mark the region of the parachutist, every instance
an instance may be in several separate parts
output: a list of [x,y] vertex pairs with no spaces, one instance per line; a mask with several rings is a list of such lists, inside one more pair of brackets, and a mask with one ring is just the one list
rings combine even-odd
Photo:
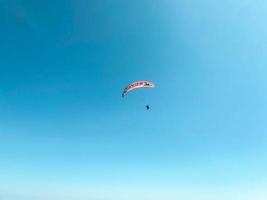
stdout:
[[[155,86],[156,85],[151,82],[146,81],[142,80],[144,81],[137,81],[132,83],[125,87],[125,88],[122,93],[122,97],[125,97],[128,92],[135,89],[140,88],[146,87],[150,88],[154,88]],[[150,106],[149,105],[145,105],[146,110],[150,110]]]

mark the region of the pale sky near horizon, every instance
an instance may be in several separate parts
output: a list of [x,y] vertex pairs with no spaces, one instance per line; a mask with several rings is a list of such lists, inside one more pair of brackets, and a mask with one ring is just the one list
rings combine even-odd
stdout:
[[[66,1],[0,0],[0,200],[174,200],[267,200],[267,174],[267,77],[267,2],[262,0],[202,0],[137,0],[133,1],[117,0],[70,0]],[[121,93],[124,87],[132,81],[145,79],[156,83],[156,88],[132,91],[123,99]],[[145,104],[151,105],[151,110],[145,111]]]

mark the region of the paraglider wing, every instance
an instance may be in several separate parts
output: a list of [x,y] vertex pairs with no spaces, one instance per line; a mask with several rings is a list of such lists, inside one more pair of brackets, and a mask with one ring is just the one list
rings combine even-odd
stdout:
[[152,88],[156,86],[151,82],[147,81],[137,81],[135,82],[134,82],[125,87],[124,91],[123,89],[122,97],[124,97],[129,91],[139,88],[144,87],[148,87]]

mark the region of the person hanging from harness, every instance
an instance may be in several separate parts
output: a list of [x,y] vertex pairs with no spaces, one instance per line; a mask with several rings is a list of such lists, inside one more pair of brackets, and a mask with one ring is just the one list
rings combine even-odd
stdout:
[[[155,86],[155,84],[151,82],[147,81],[143,81],[145,80],[141,81],[137,81],[127,85],[122,92],[122,97],[124,98],[129,91],[134,90],[138,88],[142,88],[145,87],[150,88],[154,88]],[[148,104],[146,105],[145,106],[146,110],[150,110],[150,106]]]

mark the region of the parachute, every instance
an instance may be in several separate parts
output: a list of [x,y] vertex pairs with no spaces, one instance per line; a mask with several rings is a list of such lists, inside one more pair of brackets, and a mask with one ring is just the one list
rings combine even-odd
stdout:
[[139,88],[145,87],[154,88],[155,86],[156,85],[151,82],[147,81],[137,81],[135,82],[134,82],[125,87],[125,88],[122,93],[122,97],[124,97],[129,91]]

